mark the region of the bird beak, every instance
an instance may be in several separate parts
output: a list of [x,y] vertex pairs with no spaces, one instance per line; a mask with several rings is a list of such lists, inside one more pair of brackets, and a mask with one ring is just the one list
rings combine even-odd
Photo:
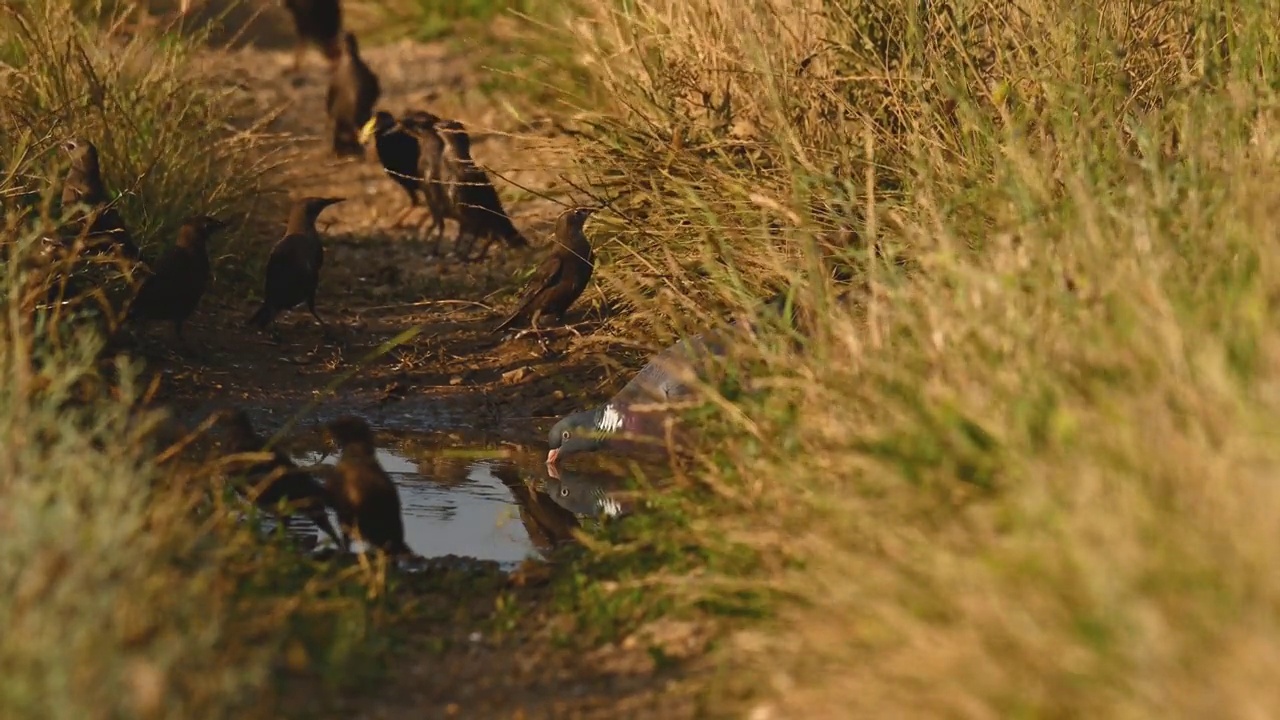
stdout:
[[[557,481],[561,479],[561,476],[557,466],[549,461],[546,470],[549,477]],[[550,451],[554,453],[558,451]]]
[[375,131],[376,121],[376,117],[372,117],[363,125],[360,131],[358,141],[363,145],[367,144],[370,139],[373,135]]
[[553,471],[559,453],[559,449],[551,449],[548,453],[546,462],[549,472]]

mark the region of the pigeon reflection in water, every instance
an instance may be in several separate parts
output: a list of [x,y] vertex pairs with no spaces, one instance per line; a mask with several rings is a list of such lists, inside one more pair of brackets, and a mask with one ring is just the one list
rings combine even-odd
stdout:
[[613,494],[610,490],[616,490],[617,481],[603,480],[596,475],[570,471],[550,466],[547,469],[547,476],[541,483],[540,489],[561,507],[579,516],[600,517],[620,517],[631,513],[632,509],[630,503],[625,503]]
[[580,526],[577,517],[570,511],[549,499],[547,495],[535,488],[533,483],[525,483],[515,465],[508,462],[499,462],[491,465],[491,471],[509,490],[518,507],[519,517],[534,547],[545,557],[549,557],[558,546],[574,542],[573,531]]

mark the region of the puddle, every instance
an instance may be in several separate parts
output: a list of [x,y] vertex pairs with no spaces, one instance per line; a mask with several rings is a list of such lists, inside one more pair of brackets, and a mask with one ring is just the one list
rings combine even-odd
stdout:
[[[632,510],[629,502],[613,497],[622,486],[621,481],[600,475],[561,471],[559,479],[548,476],[541,448],[515,449],[508,445],[484,447],[481,442],[462,442],[457,433],[410,435],[384,433],[376,456],[399,489],[407,544],[418,554],[428,557],[455,555],[496,562],[508,571],[529,556],[547,555],[562,543],[573,542],[573,532],[583,520],[624,515]],[[320,452],[313,432],[289,442],[294,460],[301,465],[334,465],[338,457]],[[333,543],[305,520],[290,520],[287,531],[308,546],[331,547]]]

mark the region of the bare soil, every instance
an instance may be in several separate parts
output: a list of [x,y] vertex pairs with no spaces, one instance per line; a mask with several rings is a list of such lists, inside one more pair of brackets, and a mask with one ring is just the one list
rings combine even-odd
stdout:
[[[454,43],[365,43],[363,55],[382,81],[382,106],[394,112],[417,107],[464,121],[473,136],[475,157],[490,170],[510,214],[535,246],[522,252],[494,244],[485,260],[468,264],[451,257],[433,257],[418,230],[389,227],[409,201],[385,175],[371,146],[364,161],[335,159],[322,141],[327,71],[318,53],[309,52],[300,74],[292,74],[292,31],[283,12],[273,7],[230,45],[207,49],[201,57],[208,79],[231,89],[270,121],[258,130],[277,135],[295,146],[286,162],[284,193],[347,197],[321,216],[326,253],[317,307],[335,335],[328,340],[304,308],[281,315],[282,344],[244,325],[259,297],[217,282],[187,327],[198,351],[185,356],[170,351],[170,328],[157,325],[138,335],[151,369],[163,377],[159,397],[193,419],[214,408],[242,404],[282,421],[316,400],[304,423],[352,411],[389,432],[462,428],[488,431],[537,448],[545,448],[545,429],[553,420],[619,388],[627,375],[608,341],[590,336],[591,321],[604,317],[605,299],[590,288],[568,319],[581,329],[554,332],[542,345],[533,336],[505,341],[491,332],[545,251],[546,237],[566,195],[567,143],[530,130],[479,90],[482,73]],[[291,692],[301,713],[363,718],[554,718],[693,717],[694,660],[709,637],[705,628],[674,622],[660,622],[621,642],[585,651],[555,639],[572,633],[572,621],[551,611],[545,587],[546,568],[531,568],[459,595],[427,590],[420,603],[438,608],[398,631],[404,640],[384,681],[334,702],[328,693]],[[526,608],[514,630],[492,639],[482,633],[499,591],[513,591]],[[366,362],[360,360],[397,334],[414,326],[422,331],[408,342]],[[265,255],[285,226],[282,214],[274,231],[250,240]],[[354,375],[331,392],[328,387],[337,377],[355,369]]]

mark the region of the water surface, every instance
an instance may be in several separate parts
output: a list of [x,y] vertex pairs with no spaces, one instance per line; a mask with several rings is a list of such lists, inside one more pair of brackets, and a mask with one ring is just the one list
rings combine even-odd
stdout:
[[[561,471],[558,478],[548,476],[542,450],[472,442],[463,448],[439,446],[459,442],[458,435],[440,433],[379,438],[385,446],[377,449],[377,459],[397,486],[401,501],[407,543],[416,553],[429,557],[456,555],[494,561],[508,568],[531,556],[547,555],[562,543],[572,542],[573,532],[584,518],[615,517],[631,511],[630,501],[613,499],[612,490],[621,487],[621,481],[598,473],[586,474]],[[334,465],[338,457],[302,447],[316,444],[313,438],[302,438],[294,444],[294,459],[300,465]],[[308,536],[324,548],[332,543],[306,521],[293,520],[289,524],[290,535]]]

